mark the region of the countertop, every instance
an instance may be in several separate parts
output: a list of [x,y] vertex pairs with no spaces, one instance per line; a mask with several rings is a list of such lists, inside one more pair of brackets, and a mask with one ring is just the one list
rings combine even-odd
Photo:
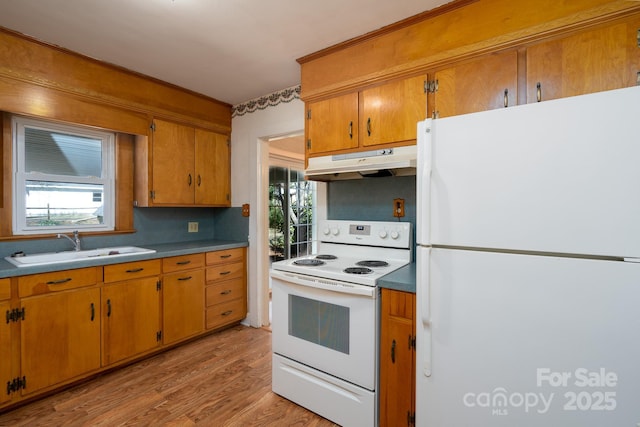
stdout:
[[412,263],[384,276],[377,281],[377,285],[381,288],[383,288],[406,292],[415,293],[416,291],[416,263]]
[[151,253],[114,258],[103,257],[87,260],[78,261],[49,265],[22,267],[17,267],[5,260],[4,257],[0,259],[0,278],[12,277],[33,274],[94,266],[108,265],[128,262],[161,258],[228,249],[248,246],[247,241],[211,240],[203,240],[201,241],[180,242],[148,245],[139,245],[145,248],[154,249],[156,253]]

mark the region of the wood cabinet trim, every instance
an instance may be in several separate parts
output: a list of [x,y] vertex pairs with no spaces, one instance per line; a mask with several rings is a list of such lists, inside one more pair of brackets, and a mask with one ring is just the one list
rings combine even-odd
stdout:
[[[0,64],[0,75],[18,82],[28,82],[44,88],[51,89],[60,94],[66,93],[98,103],[139,113],[155,113],[211,128],[220,131],[231,131],[231,105],[181,87],[73,52],[63,48],[40,41],[7,29],[0,29],[0,57],[8,59]],[[43,58],[37,65],[32,62],[32,58]]]
[[[535,2],[517,7],[534,8],[539,11],[513,18],[505,17],[501,22],[510,23],[508,29],[504,25],[489,29],[487,23],[479,27],[475,21],[480,19],[471,12],[477,8],[494,8],[496,13],[492,19],[499,22],[499,12],[509,13],[505,0],[489,0],[469,3],[433,17],[427,16],[408,26],[366,38],[356,44],[307,56],[301,63],[302,86],[301,99],[307,102],[351,92],[396,78],[403,78],[441,68],[448,67],[458,62],[479,57],[486,54],[515,48],[549,38],[557,37],[631,16],[640,12],[640,4],[632,2],[593,0],[582,9],[557,15],[550,20],[543,19],[552,13],[541,14],[539,10],[545,7]],[[457,28],[465,29],[453,40],[449,40],[440,33],[429,33],[431,27],[438,28],[445,27],[447,20],[455,21]],[[430,43],[425,44],[421,35],[424,32],[431,34]],[[558,11],[551,6],[550,11]],[[389,52],[395,56],[388,57]]]

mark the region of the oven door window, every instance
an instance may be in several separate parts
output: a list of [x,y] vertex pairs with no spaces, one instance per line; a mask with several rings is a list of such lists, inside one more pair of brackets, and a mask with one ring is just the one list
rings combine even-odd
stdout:
[[289,335],[305,340],[318,345],[344,353],[349,355],[349,307],[342,306],[289,294],[289,321],[288,329]]

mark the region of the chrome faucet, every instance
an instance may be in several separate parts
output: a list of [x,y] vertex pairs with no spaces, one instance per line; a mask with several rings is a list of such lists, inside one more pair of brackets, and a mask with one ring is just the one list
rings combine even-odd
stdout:
[[71,241],[74,246],[74,250],[77,251],[81,251],[81,243],[79,238],[79,234],[77,230],[76,230],[74,231],[73,232],[73,238],[70,237],[65,234],[57,234],[58,239],[63,237]]

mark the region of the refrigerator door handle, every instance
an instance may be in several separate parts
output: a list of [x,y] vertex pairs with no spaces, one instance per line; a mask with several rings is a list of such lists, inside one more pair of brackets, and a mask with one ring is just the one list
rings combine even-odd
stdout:
[[430,268],[431,248],[425,247],[419,251],[420,260],[417,264],[417,284],[419,288],[420,320],[422,324],[423,338],[423,342],[418,344],[423,346],[423,356],[422,365],[423,375],[427,377],[431,376],[432,370],[432,331],[430,301],[431,297],[430,292],[431,285],[430,280]]
[[431,181],[433,157],[432,148],[432,143],[434,127],[434,122],[431,118],[418,123],[418,129],[417,190],[417,200],[418,212],[420,212],[422,221],[417,221],[416,226],[417,243],[424,245],[431,245],[430,237],[431,221],[430,217],[431,207]]

